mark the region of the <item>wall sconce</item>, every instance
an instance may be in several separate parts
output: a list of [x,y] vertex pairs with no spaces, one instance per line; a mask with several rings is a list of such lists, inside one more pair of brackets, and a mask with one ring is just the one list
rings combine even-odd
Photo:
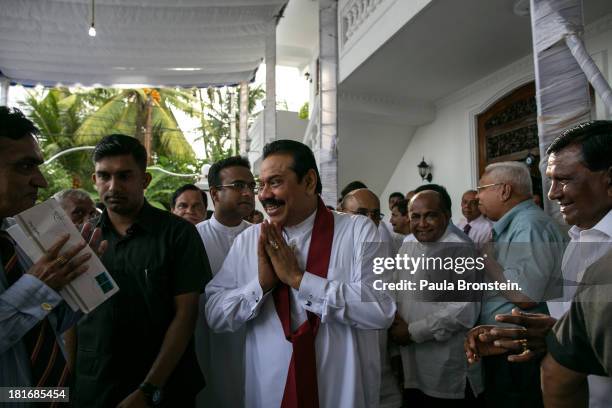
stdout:
[[422,161],[417,165],[419,173],[423,181],[426,180],[431,183],[433,177],[431,173],[431,168],[429,164],[425,162],[424,157],[423,157]]

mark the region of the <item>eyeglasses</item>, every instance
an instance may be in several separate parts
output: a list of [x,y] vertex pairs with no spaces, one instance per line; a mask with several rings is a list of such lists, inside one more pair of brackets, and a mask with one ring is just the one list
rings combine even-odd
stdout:
[[481,186],[477,186],[476,189],[479,192],[483,189],[490,187],[506,184],[504,183],[491,183],[493,184],[489,184]]
[[373,210],[359,209],[355,211],[346,211],[352,214],[358,215],[362,215],[368,217],[372,219],[382,220],[384,218],[384,214],[383,214],[378,210]]
[[230,188],[236,191],[244,192],[245,191],[249,191],[254,193],[258,193],[257,192],[259,188],[255,182],[248,183],[240,181],[235,181],[237,182],[215,186],[217,188]]

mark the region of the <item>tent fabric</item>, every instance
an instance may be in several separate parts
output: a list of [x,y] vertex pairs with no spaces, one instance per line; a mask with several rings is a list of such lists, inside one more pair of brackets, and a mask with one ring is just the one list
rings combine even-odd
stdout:
[[26,85],[57,85],[110,86],[119,84],[132,85],[199,87],[234,84],[251,80],[265,53],[265,36],[272,25],[276,24],[277,17],[287,0],[95,0],[95,27],[98,35],[90,38],[88,31],[91,21],[91,0],[0,0],[0,72],[12,81]]

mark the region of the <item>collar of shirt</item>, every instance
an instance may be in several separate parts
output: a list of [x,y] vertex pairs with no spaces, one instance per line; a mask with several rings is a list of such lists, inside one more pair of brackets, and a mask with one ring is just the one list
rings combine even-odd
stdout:
[[[145,198],[143,205],[136,218],[133,224],[129,227],[128,231],[132,231],[134,227],[139,228],[150,234],[153,230],[154,226],[156,222],[155,215],[153,208]],[[97,225],[104,229],[109,228],[114,229],[112,223],[108,215],[108,211],[106,208],[101,215]]]
[[214,229],[222,231],[232,236],[235,236],[242,232],[245,228],[244,224],[250,224],[243,220],[242,219],[241,223],[236,226],[227,226],[218,221],[213,213],[209,221]]
[[510,225],[512,221],[519,212],[537,206],[531,199],[528,199],[516,205],[496,222],[493,224],[493,228],[494,236],[497,237],[503,233],[506,228]]
[[305,234],[311,231],[314,225],[315,215],[316,217],[317,209],[312,214],[308,216],[305,220],[298,224],[293,226],[283,228],[283,231],[286,236],[287,241],[295,238]]
[[610,210],[596,225],[589,229],[582,229],[576,226],[572,226],[568,232],[572,242],[578,242],[582,241],[587,242],[607,242],[612,241],[612,210]]

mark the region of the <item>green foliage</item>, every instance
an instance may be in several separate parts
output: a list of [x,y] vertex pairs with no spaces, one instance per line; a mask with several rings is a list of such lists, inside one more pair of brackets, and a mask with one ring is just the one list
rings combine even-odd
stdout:
[[[171,197],[175,190],[187,183],[195,183],[198,177],[179,177],[168,175],[160,171],[153,169],[148,170],[152,177],[151,182],[145,192],[145,197],[152,205],[162,209],[170,209],[171,201]],[[193,160],[189,161],[172,159],[165,156],[160,156],[156,165],[169,171],[182,174],[197,174],[203,163],[201,161]]]
[[40,201],[45,201],[59,191],[65,189],[72,188],[72,175],[57,161],[42,168],[42,173],[47,181],[48,185],[47,189],[40,190],[38,197]]
[[301,119],[308,120],[309,118],[309,102],[305,102],[298,112],[298,117]]

